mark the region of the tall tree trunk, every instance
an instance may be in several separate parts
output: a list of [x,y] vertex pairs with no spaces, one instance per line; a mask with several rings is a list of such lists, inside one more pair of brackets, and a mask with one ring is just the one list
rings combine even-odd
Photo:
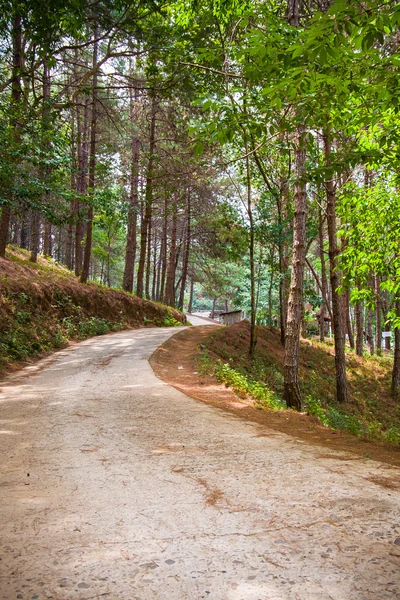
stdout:
[[[87,194],[87,178],[86,174],[88,158],[88,132],[89,110],[89,104],[87,100],[84,107],[83,124],[81,118],[80,108],[77,101],[77,141],[78,163],[77,188],[78,196],[83,196]],[[75,203],[74,208],[74,212],[76,220],[75,241],[75,275],[79,277],[82,271],[83,257],[83,250],[84,224],[82,220],[81,211],[82,206],[79,197]]]
[[[394,330],[394,341],[395,345],[394,350],[394,358],[392,374],[392,385],[391,389],[393,397],[397,399],[399,397],[400,377],[400,330],[397,326]],[[396,312],[396,316],[400,318],[400,302],[398,299],[395,304]]]
[[367,306],[366,313],[366,327],[367,341],[370,348],[370,354],[373,355],[375,350],[374,347],[374,339],[372,327],[372,312]]
[[[16,8],[13,16],[12,27],[13,60],[12,75],[12,82],[11,103],[12,107],[11,122],[15,147],[17,149],[20,139],[20,126],[19,122],[20,118],[19,112],[21,105],[22,94],[21,81],[22,55],[22,22],[19,4],[15,3]],[[5,257],[6,247],[8,239],[11,213],[11,206],[5,203],[2,207],[0,226],[0,257]]]
[[380,280],[380,276],[376,274],[375,279],[375,307],[376,329],[376,346],[377,354],[381,356],[382,350],[382,310],[381,297]]
[[171,239],[169,251],[168,264],[165,288],[164,303],[170,306],[175,306],[175,279],[176,257],[177,224],[177,199],[175,195],[172,208],[172,216]]
[[161,233],[161,239],[160,250],[157,262],[156,281],[155,301],[160,301],[160,296],[161,274],[161,268],[162,262],[163,248],[164,240],[163,233]]
[[[125,291],[132,292],[134,283],[134,273],[137,245],[137,226],[138,204],[139,165],[140,151],[140,141],[136,135],[133,135],[131,145],[130,191],[127,228],[127,239],[125,257],[125,266],[123,278],[123,288]],[[138,107],[139,92],[136,86],[135,91],[135,98],[130,88],[130,117],[132,129],[136,125],[138,118]]]
[[47,219],[44,219],[43,242],[43,252],[44,256],[49,257],[51,257],[53,248],[51,247],[53,246],[52,241],[52,226],[50,221],[46,218]]
[[254,222],[252,204],[252,199],[251,178],[249,154],[247,140],[245,144],[246,154],[246,169],[247,191],[247,210],[249,221],[250,234],[249,241],[250,278],[250,339],[249,354],[251,358],[253,358],[257,341],[256,338],[256,301],[255,278],[255,241]]
[[94,69],[94,73],[92,79],[92,106],[91,115],[90,138],[90,152],[89,161],[88,184],[91,196],[87,212],[86,233],[82,270],[80,278],[80,283],[87,283],[89,276],[90,265],[92,246],[93,224],[94,211],[93,204],[95,185],[96,155],[97,114],[97,90],[98,74],[97,70],[98,54],[98,28],[95,24],[94,31],[94,39],[92,63]]
[[185,246],[183,258],[182,269],[182,276],[180,294],[179,298],[178,307],[183,312],[184,304],[184,297],[186,285],[188,269],[189,261],[190,250],[191,240],[191,193],[189,188],[187,195],[186,216],[186,233]]
[[40,248],[40,239],[41,217],[39,210],[32,210],[31,215],[31,224],[30,247],[31,252],[30,257],[30,262],[36,263]]
[[215,315],[215,311],[217,299],[218,298],[214,297],[212,303],[212,307],[210,315],[211,320],[212,319],[214,319]]
[[290,283],[288,275],[289,271],[289,255],[288,246],[286,238],[286,229],[287,209],[288,195],[287,182],[286,180],[281,183],[281,196],[277,202],[278,214],[279,240],[278,244],[279,262],[279,271],[280,275],[279,286],[280,339],[283,346],[285,345],[286,329],[288,301]]
[[319,253],[321,265],[321,293],[323,298],[323,302],[320,311],[320,341],[324,343],[325,333],[325,318],[327,310],[327,290],[328,286],[327,279],[325,258],[324,247],[324,242],[323,219],[322,210],[319,206],[318,213],[318,219],[319,225],[318,229],[319,249]]
[[167,196],[165,197],[164,212],[163,228],[162,241],[162,249],[160,258],[162,262],[161,273],[161,277],[159,298],[160,302],[164,297],[165,283],[167,264],[167,243],[168,221],[168,200]]
[[350,290],[346,289],[344,296],[345,296],[346,326],[346,330],[348,335],[350,348],[354,349],[355,345],[354,344],[354,338],[352,325],[351,321],[350,310]]
[[[336,230],[336,195],[335,184],[331,178],[325,181],[327,201],[327,219],[329,243],[330,275],[332,300],[333,327],[335,351],[336,391],[336,397],[338,402],[343,403],[348,402],[348,388],[346,372],[345,349],[345,338],[343,322],[341,311],[341,304],[338,289],[340,285],[340,277],[338,269],[338,256],[339,252],[338,248]],[[325,165],[329,166],[331,162],[331,142],[329,132],[325,131],[323,137],[325,161]]]
[[143,297],[144,287],[144,275],[146,258],[147,244],[147,236],[152,212],[153,190],[153,175],[154,163],[155,141],[156,107],[156,101],[155,90],[152,91],[151,115],[149,149],[149,157],[146,176],[145,205],[144,215],[141,227],[141,238],[139,264],[138,266],[136,295],[139,297]]
[[355,304],[355,308],[354,310],[355,314],[356,330],[356,354],[361,357],[363,356],[363,304],[360,300]]
[[154,301],[156,300],[156,294],[157,272],[157,251],[158,241],[157,239],[155,230],[154,229],[153,242],[153,272],[152,285],[151,300]]
[[298,367],[300,332],[303,304],[303,288],[304,270],[306,255],[306,181],[305,166],[306,160],[305,137],[305,128],[299,124],[296,134],[295,167],[296,178],[294,198],[293,246],[292,267],[288,306],[286,329],[284,369],[284,398],[288,407],[293,408],[300,411],[302,406],[298,374]]
[[[49,147],[49,129],[50,109],[49,105],[50,99],[50,75],[46,59],[43,65],[43,97],[42,120],[42,138],[40,141],[41,146],[42,162],[46,160]],[[36,263],[39,251],[40,241],[41,215],[39,210],[33,209],[31,221],[31,250],[30,261]],[[49,226],[45,224],[44,230],[43,249],[44,255],[49,249],[49,238],[51,234],[49,231]],[[45,188],[49,173],[47,168],[42,164],[40,167],[40,177]],[[41,200],[44,207],[49,201],[48,192],[45,192]]]
[[[42,150],[42,160],[46,161],[50,145],[49,132],[50,134],[50,95],[51,91],[50,74],[47,59],[45,59],[43,65],[43,98],[42,121],[42,138],[41,142]],[[36,215],[34,210],[32,221],[32,231],[35,242],[32,245],[31,261],[36,262],[39,249],[40,225],[40,213]],[[51,234],[51,224],[47,218],[43,218],[43,254],[46,256],[51,256],[52,245]],[[43,165],[40,167],[42,183],[46,189],[49,176],[49,168]],[[42,196],[41,203],[44,208],[49,202],[49,194],[46,190]]]
[[147,242],[147,257],[146,261],[145,282],[145,295],[147,299],[150,299],[150,287],[151,265],[151,261],[152,239],[152,215],[151,215],[148,223]]
[[[65,263],[68,269],[72,270],[73,266],[73,232],[74,210],[74,203],[71,203],[67,231],[65,255]],[[76,135],[75,126],[75,119],[74,112],[72,110],[71,112],[71,176],[70,183],[71,191],[75,191],[77,183],[76,178],[77,164],[75,136]]]
[[190,314],[192,313],[193,305],[194,286],[194,282],[192,278],[190,284],[190,290],[188,308],[188,313]]
[[27,209],[23,207],[21,210],[21,218],[20,216],[21,223],[20,240],[20,244],[21,248],[26,249],[28,249],[29,242],[28,219],[28,213]]

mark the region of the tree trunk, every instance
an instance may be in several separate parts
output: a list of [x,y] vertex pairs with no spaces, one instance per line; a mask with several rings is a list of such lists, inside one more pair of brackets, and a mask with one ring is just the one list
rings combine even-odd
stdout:
[[52,240],[52,227],[51,223],[48,219],[44,219],[43,242],[43,252],[44,256],[49,257],[53,256],[52,255],[53,247]]
[[[89,105],[86,100],[84,110],[83,125],[81,119],[80,108],[77,102],[77,140],[78,162],[77,189],[78,195],[82,196],[86,195],[87,189],[87,179],[86,174],[88,154],[87,132],[88,134]],[[81,215],[81,203],[79,199],[74,204],[74,212],[76,220],[75,241],[75,275],[79,277],[82,271],[83,255],[83,250],[84,224]]]
[[376,346],[377,354],[381,356],[382,350],[382,320],[381,322],[382,314],[381,298],[380,281],[380,276],[376,274],[375,279],[375,298],[376,296],[375,305],[376,329]]
[[[49,105],[50,101],[50,77],[47,60],[44,60],[43,69],[43,96],[42,119],[42,139],[40,139],[42,164],[47,158],[47,154],[49,147],[49,129],[50,109]],[[30,261],[36,263],[40,245],[41,213],[33,208],[31,222],[31,250]],[[43,252],[45,256],[49,249],[51,230],[49,232],[49,224],[45,218],[44,221]],[[43,163],[40,167],[40,178],[45,190],[49,173],[47,167]],[[49,200],[48,192],[46,190],[41,199],[42,206],[45,207]]]
[[215,314],[215,310],[217,298],[215,296],[213,299],[211,312],[210,314],[210,318],[213,319],[214,319]]
[[171,238],[169,253],[167,273],[166,276],[166,283],[165,288],[164,303],[170,306],[175,306],[175,281],[176,249],[177,227],[177,199],[174,197],[172,217]]
[[[22,21],[17,2],[16,4],[17,7],[13,16],[12,27],[13,60],[12,75],[12,82],[11,103],[12,107],[11,126],[13,133],[14,143],[17,148],[20,138],[19,111],[22,97],[21,80],[22,56]],[[5,257],[6,248],[8,240],[10,219],[11,217],[11,206],[5,203],[2,207],[0,226],[0,257]]]
[[[327,200],[327,219],[329,243],[330,275],[332,300],[333,327],[335,351],[336,391],[337,402],[344,403],[348,402],[348,388],[346,372],[345,347],[345,339],[342,315],[341,314],[341,304],[338,289],[340,285],[340,276],[338,270],[338,256],[339,252],[338,248],[336,230],[336,196],[335,185],[332,179],[327,179],[325,183]],[[331,159],[331,142],[329,132],[324,132],[323,139],[324,145],[325,165],[329,166]]]
[[147,243],[147,259],[146,263],[145,282],[145,295],[147,299],[150,299],[150,286],[151,264],[151,257],[152,235],[152,216],[151,214],[148,222]]
[[[96,68],[92,78],[92,105],[91,116],[90,139],[90,151],[89,162],[88,183],[91,197],[89,201],[89,206],[87,211],[86,234],[82,270],[80,278],[80,283],[86,283],[89,277],[90,263],[92,247],[93,223],[94,212],[93,203],[95,187],[96,153],[97,114],[97,85],[98,77]],[[93,56],[92,65],[95,70],[98,60],[98,28],[95,24],[94,31],[94,35],[95,41],[93,47]]]
[[26,249],[28,249],[29,241],[28,218],[28,212],[26,208],[22,208],[21,211],[21,218],[20,216],[21,223],[20,240],[20,244],[21,248]]
[[[125,291],[132,292],[134,283],[134,273],[137,245],[137,229],[138,199],[139,169],[140,147],[140,141],[137,136],[133,136],[131,148],[130,192],[128,213],[127,232],[127,238],[125,258],[125,266],[123,278],[123,288]],[[131,88],[130,90],[130,117],[132,127],[136,124],[138,117],[136,108],[138,101],[138,91],[136,87],[134,102]]]
[[356,331],[356,354],[361,357],[363,356],[363,305],[360,301],[355,304],[355,308],[354,313],[355,311]]
[[250,164],[248,152],[248,143],[245,144],[246,152],[246,167],[247,189],[247,210],[248,214],[250,231],[249,248],[250,272],[250,339],[249,354],[252,359],[253,357],[257,341],[256,338],[256,312],[255,269],[255,258],[254,254],[255,244],[254,223],[252,206],[251,181]]
[[31,223],[30,246],[31,253],[30,256],[30,262],[36,263],[40,248],[40,232],[41,220],[39,211],[35,210],[32,210],[31,217]]
[[165,283],[167,263],[167,243],[168,221],[168,199],[166,195],[165,199],[164,208],[163,230],[162,237],[162,248],[160,257],[161,263],[161,274],[160,285],[159,300],[162,301],[164,297]]
[[[74,209],[74,203],[71,203],[69,219],[67,228],[67,232],[65,256],[65,264],[69,270],[73,270],[73,231]],[[71,110],[71,178],[70,183],[71,191],[76,190],[76,172],[77,168],[75,134],[76,136],[75,127],[75,121],[74,112]]]
[[286,328],[288,301],[290,285],[288,274],[289,270],[289,255],[288,244],[286,238],[286,222],[288,217],[287,213],[288,191],[288,187],[286,179],[281,182],[281,196],[277,202],[279,234],[278,250],[279,256],[279,271],[280,275],[279,288],[280,327],[280,337],[282,345],[285,346]]
[[153,89],[152,94],[151,117],[149,147],[149,157],[146,176],[145,205],[144,215],[141,227],[141,234],[140,255],[137,276],[137,282],[136,295],[139,297],[143,297],[144,287],[144,275],[146,258],[147,244],[147,234],[151,218],[153,195],[153,174],[154,162],[155,140],[156,106],[156,97]]
[[189,301],[188,306],[188,313],[190,314],[192,313],[193,305],[194,286],[194,282],[192,278],[191,280],[190,287]]
[[186,219],[186,233],[185,246],[183,258],[182,269],[182,277],[178,308],[183,312],[184,304],[184,297],[188,270],[190,250],[191,238],[191,194],[189,189],[187,194]]
[[296,178],[294,198],[293,247],[292,268],[288,304],[285,346],[284,375],[284,398],[288,407],[300,411],[302,406],[300,389],[298,377],[298,367],[300,332],[302,314],[304,269],[306,256],[306,183],[305,166],[306,160],[305,137],[305,128],[299,124],[296,134],[295,165]]
[[375,350],[374,345],[374,339],[372,327],[372,313],[371,309],[367,307],[366,312],[366,328],[367,342],[369,346],[370,350],[370,354],[373,355]]
[[354,349],[354,338],[351,320],[350,311],[350,292],[348,288],[345,292],[345,307],[346,315],[345,313],[346,319],[346,328],[349,340],[349,344],[351,349]]
[[[394,330],[394,340],[395,344],[394,351],[394,360],[392,374],[392,387],[391,389],[393,397],[397,399],[399,397],[400,377],[400,329],[396,327]],[[400,317],[400,302],[398,299],[395,304],[397,317]]]
[[154,301],[156,300],[156,294],[157,272],[157,249],[158,241],[156,236],[154,233],[153,240],[153,274],[152,285],[151,300]]
[[327,279],[325,258],[324,249],[324,242],[323,219],[322,211],[319,206],[318,212],[319,228],[318,227],[319,249],[319,253],[321,265],[321,292],[323,299],[323,303],[320,310],[320,341],[324,343],[325,335],[325,319],[327,308],[327,292],[328,284]]

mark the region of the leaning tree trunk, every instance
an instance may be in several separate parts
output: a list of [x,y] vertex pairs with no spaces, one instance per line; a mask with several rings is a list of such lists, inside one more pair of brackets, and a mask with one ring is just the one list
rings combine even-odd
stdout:
[[98,29],[96,24],[94,31],[95,40],[93,48],[93,65],[94,73],[92,79],[92,107],[91,116],[90,139],[89,174],[88,175],[88,184],[91,196],[87,212],[86,233],[82,270],[80,278],[80,283],[87,283],[89,276],[90,264],[92,247],[93,225],[94,209],[93,204],[95,185],[96,155],[97,112],[97,85],[98,77],[97,73],[98,51]]
[[[137,228],[138,198],[139,170],[140,142],[136,135],[132,137],[131,150],[130,194],[129,201],[127,229],[127,239],[125,257],[125,266],[123,278],[123,289],[129,292],[133,292],[134,274],[134,270],[137,246]],[[131,125],[133,126],[137,120],[137,111],[135,111],[135,106],[138,102],[138,91],[136,87],[135,94],[134,104],[132,90],[130,90],[130,109]]]
[[141,236],[140,253],[137,276],[136,289],[136,295],[139,297],[143,297],[144,287],[144,276],[146,259],[147,245],[147,238],[149,226],[151,219],[153,195],[153,173],[154,163],[155,141],[156,106],[156,99],[154,89],[152,92],[151,118],[150,129],[149,152],[149,158],[147,166],[145,197],[145,208],[143,218],[141,225]]
[[[21,79],[22,57],[22,18],[17,7],[13,17],[12,27],[13,61],[11,84],[12,84],[11,99],[12,112],[11,119],[11,126],[13,133],[15,148],[19,145],[20,139],[20,134],[19,117],[18,112],[20,108],[22,96]],[[0,257],[5,257],[6,248],[8,239],[11,214],[11,208],[9,204],[5,204],[2,206],[0,226]]]
[[300,333],[303,305],[303,284],[306,253],[306,184],[305,167],[306,160],[305,137],[305,128],[299,124],[296,134],[295,165],[296,180],[294,198],[293,245],[292,268],[288,304],[286,330],[284,367],[284,398],[288,407],[293,408],[300,411],[302,406],[301,395],[298,374],[298,369],[300,338]]
[[[338,289],[340,285],[340,277],[338,269],[338,257],[339,251],[337,242],[336,227],[336,195],[335,184],[331,178],[325,181],[327,201],[327,219],[329,243],[330,276],[332,299],[333,328],[334,332],[335,358],[336,384],[336,397],[339,403],[343,403],[348,402],[348,388],[346,372],[345,345],[345,340],[344,325],[341,313],[341,304]],[[325,165],[329,167],[331,160],[331,145],[330,134],[324,131],[323,139],[324,145]]]

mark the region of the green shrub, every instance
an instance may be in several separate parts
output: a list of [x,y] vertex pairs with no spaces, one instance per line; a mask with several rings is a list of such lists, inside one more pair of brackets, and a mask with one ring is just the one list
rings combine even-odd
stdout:
[[174,318],[172,314],[167,310],[163,320],[162,326],[167,327],[180,327],[184,324]]
[[267,385],[251,378],[230,367],[230,365],[219,360],[214,364],[214,374],[218,382],[223,383],[228,387],[230,387],[239,395],[243,395],[252,397],[258,406],[276,410],[283,409],[284,405],[275,392],[270,389]]

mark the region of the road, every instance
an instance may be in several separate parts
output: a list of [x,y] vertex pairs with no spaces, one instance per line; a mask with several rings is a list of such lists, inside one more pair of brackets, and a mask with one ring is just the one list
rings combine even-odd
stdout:
[[400,598],[400,470],[350,455],[329,452],[240,419],[189,398],[156,378],[147,360],[151,353],[177,330],[169,328],[128,331],[87,340],[7,379],[0,392],[1,495],[0,518],[0,599],[44,599],[179,600],[379,600]]

